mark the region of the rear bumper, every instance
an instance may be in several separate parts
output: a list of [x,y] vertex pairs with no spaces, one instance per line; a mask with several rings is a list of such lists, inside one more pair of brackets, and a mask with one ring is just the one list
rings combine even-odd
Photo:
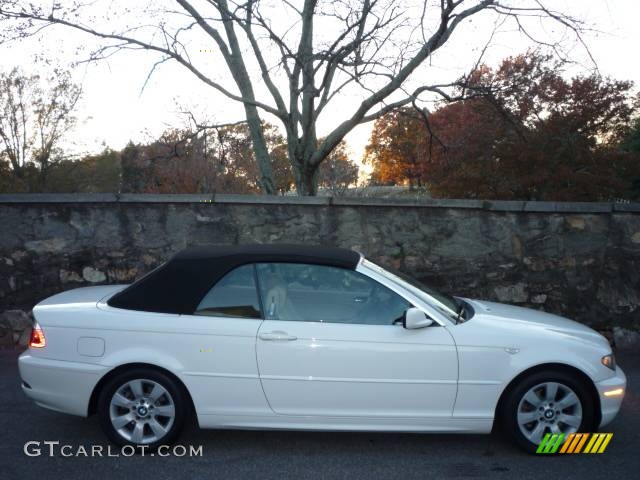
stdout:
[[[613,420],[619,411],[626,391],[626,376],[620,367],[616,367],[615,375],[603,381],[596,383],[596,387],[599,393],[600,399],[602,418],[600,423],[600,427],[605,426]],[[622,393],[611,396],[605,395],[606,392],[611,393],[618,389],[622,389]]]
[[103,375],[108,371],[108,367],[92,364],[54,360],[35,356],[28,350],[20,355],[18,363],[20,375],[23,382],[22,387],[25,394],[39,405],[46,408],[65,413],[87,417],[90,398],[95,386]]

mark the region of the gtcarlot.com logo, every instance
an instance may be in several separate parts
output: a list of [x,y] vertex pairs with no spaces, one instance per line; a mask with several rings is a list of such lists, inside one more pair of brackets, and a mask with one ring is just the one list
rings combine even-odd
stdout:
[[190,446],[177,445],[173,446],[163,445],[152,451],[146,446],[142,446],[136,447],[129,445],[118,448],[110,446],[95,445],[85,446],[61,445],[59,441],[29,441],[24,444],[23,450],[26,455],[32,457],[43,456],[41,455],[52,457],[56,456],[69,457],[128,457],[136,455],[145,456],[153,456],[166,457],[171,456],[182,457],[186,456],[193,457],[202,457],[203,453],[203,446]]

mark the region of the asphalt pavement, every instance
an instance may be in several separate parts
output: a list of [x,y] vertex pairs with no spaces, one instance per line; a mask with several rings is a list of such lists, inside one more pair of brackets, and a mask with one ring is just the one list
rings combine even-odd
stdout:
[[[17,366],[18,351],[0,349],[0,479],[62,479],[81,478],[94,480],[103,478],[188,479],[197,477],[203,479],[336,478],[349,480],[387,478],[478,478],[515,479],[534,478],[627,479],[640,477],[640,355],[618,355],[618,362],[628,375],[629,387],[621,412],[613,423],[602,430],[614,435],[604,454],[578,454],[553,456],[527,455],[498,435],[404,434],[210,430],[187,429],[177,443],[202,449],[202,456],[109,456],[108,445],[95,417],[87,419],[52,412],[39,407],[25,397],[21,391]],[[29,456],[24,453],[24,444],[30,441],[40,443],[40,456]],[[81,446],[89,455],[93,445],[103,447],[102,456],[83,456]],[[54,456],[50,456],[46,441],[58,441],[60,445],[53,445]],[[69,445],[63,452],[72,456],[64,457],[59,448],[63,445]],[[121,453],[117,448],[111,447],[111,455]],[[34,454],[38,446],[33,444],[28,450]]]

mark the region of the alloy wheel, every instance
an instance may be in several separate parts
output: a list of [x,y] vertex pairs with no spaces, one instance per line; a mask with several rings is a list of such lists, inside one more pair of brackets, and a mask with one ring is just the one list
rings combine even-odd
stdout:
[[562,383],[554,382],[545,382],[536,385],[527,391],[519,402],[517,413],[517,423],[522,434],[531,442],[539,445],[546,433],[561,433],[568,434],[576,432],[581,425],[583,417],[582,404],[577,394],[570,388]]
[[156,381],[147,379],[133,379],[125,383],[117,389],[110,400],[109,409],[109,415],[112,426],[121,437],[130,442],[137,444],[149,444],[160,440],[167,435],[175,420],[176,412],[174,400],[166,388]]

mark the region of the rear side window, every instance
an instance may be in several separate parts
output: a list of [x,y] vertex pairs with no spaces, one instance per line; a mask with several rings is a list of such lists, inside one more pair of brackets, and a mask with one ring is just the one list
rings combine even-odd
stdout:
[[193,315],[247,318],[261,318],[260,306],[257,292],[253,265],[243,265],[226,274],[222,279],[218,281],[204,297],[196,309]]

